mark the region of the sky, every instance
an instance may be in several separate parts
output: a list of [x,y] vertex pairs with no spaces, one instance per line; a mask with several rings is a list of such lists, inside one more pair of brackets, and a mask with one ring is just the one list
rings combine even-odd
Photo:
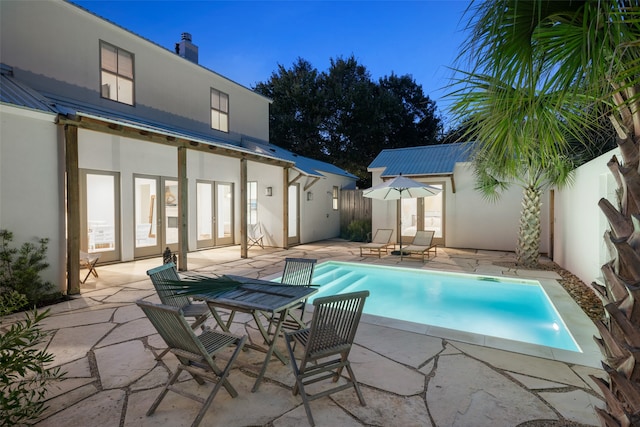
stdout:
[[439,112],[446,123],[448,102],[445,89],[460,46],[465,39],[463,14],[469,2],[464,0],[356,1],[324,0],[253,1],[239,0],[231,1],[209,0],[187,1],[151,0],[71,0],[76,4],[172,51],[184,32],[192,34],[192,42],[199,48],[199,64],[249,88],[260,82],[266,82],[281,64],[288,70],[300,58],[305,59],[320,72],[329,70],[331,58],[347,58],[353,55],[359,64],[365,66],[374,80],[388,75],[411,75],[417,84],[421,85],[425,94],[435,101]]

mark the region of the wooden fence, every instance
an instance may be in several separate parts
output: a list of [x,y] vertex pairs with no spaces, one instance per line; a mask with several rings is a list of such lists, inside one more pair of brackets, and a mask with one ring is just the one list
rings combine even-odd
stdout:
[[361,220],[368,221],[370,229],[372,216],[371,205],[372,207],[372,199],[363,197],[363,190],[341,190],[340,207],[341,222],[340,225],[341,234],[344,236],[348,226],[353,220]]

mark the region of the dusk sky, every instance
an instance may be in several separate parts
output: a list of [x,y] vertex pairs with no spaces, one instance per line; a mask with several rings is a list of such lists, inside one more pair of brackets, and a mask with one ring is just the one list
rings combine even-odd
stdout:
[[443,99],[451,72],[447,67],[452,66],[465,36],[463,14],[469,2],[455,0],[387,1],[184,1],[72,0],[78,5],[172,51],[184,31],[190,33],[194,44],[198,46],[200,64],[236,82],[248,87],[268,80],[279,64],[290,69],[300,56],[321,72],[328,70],[331,58],[354,56],[360,65],[364,65],[374,79],[393,73],[400,75],[410,74],[429,97],[435,101],[441,115],[446,116],[447,100]]

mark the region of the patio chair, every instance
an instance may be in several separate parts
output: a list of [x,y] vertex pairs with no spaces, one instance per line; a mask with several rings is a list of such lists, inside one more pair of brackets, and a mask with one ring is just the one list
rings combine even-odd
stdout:
[[[309,423],[313,426],[314,422],[309,405],[310,401],[353,387],[362,406],[366,405],[348,358],[364,306],[365,300],[369,295],[368,290],[317,298],[313,301],[314,311],[310,327],[306,329],[285,333],[285,341],[289,354],[293,371],[296,381],[293,391],[294,396],[299,392],[302,398]],[[322,390],[318,389],[314,394],[308,394],[304,386],[330,378],[336,383],[342,378],[341,383]],[[299,343],[303,348],[304,353],[298,364],[294,354],[294,343]],[[349,378],[340,376],[345,367]]]
[[360,246],[360,256],[376,255],[380,258],[382,252],[388,253],[388,248],[391,247],[395,248],[395,244],[391,242],[393,231],[392,229],[378,229],[374,235],[371,242]]
[[[204,404],[192,424],[193,427],[199,424],[220,388],[224,387],[233,398],[237,397],[237,392],[228,380],[229,373],[246,340],[246,336],[240,337],[227,333],[207,329],[197,336],[185,319],[181,310],[176,307],[139,300],[135,303],[140,307],[169,347],[170,351],[178,358],[179,362],[177,369],[171,376],[168,381],[147,412],[147,417],[153,414],[167,393],[171,391]],[[216,384],[205,400],[179,387],[175,384],[183,371],[187,371],[201,385],[208,381]],[[219,368],[215,362],[217,354],[232,346],[237,346],[223,369]]]
[[80,250],[80,264],[81,268],[85,268],[89,269],[84,279],[79,280],[81,284],[84,284],[91,274],[98,279],[98,274],[96,269],[96,265],[101,255],[100,253],[88,253]]
[[264,245],[263,240],[264,236],[260,223],[250,224],[247,226],[248,242],[248,249],[256,245],[264,249]]
[[[185,317],[196,318],[190,327],[194,329],[203,324],[211,313],[208,307],[205,303],[193,303],[191,299],[187,296],[177,294],[175,287],[176,283],[180,278],[176,270],[174,262],[171,262],[149,270],[147,272],[155,288],[162,303],[166,305],[176,307],[181,309]],[[157,357],[157,360],[161,359],[170,349],[167,349]]]
[[[285,258],[285,263],[283,272],[280,283],[288,285],[311,286],[312,278],[317,259],[297,258]],[[295,330],[306,327],[303,320],[306,301],[305,299],[298,304],[290,309],[288,317],[283,322],[282,329]],[[271,327],[275,319],[270,318],[269,327],[269,334],[271,334]]]
[[432,241],[434,234],[434,230],[430,230],[426,231],[417,231],[412,243],[401,250],[406,253],[408,252],[409,256],[414,255],[418,255],[422,258],[423,264],[425,261],[425,256],[427,260],[429,257],[429,253],[433,252],[435,257],[437,254],[437,245],[433,244]]

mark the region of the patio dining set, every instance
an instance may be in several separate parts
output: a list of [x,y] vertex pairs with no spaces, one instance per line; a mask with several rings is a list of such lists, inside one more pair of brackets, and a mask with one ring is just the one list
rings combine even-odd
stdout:
[[[366,405],[348,358],[369,291],[362,291],[316,298],[313,302],[313,316],[309,323],[304,322],[305,305],[308,298],[319,290],[311,284],[316,259],[287,258],[280,282],[262,280],[233,275],[213,276],[177,272],[174,262],[170,262],[147,271],[161,302],[157,304],[143,300],[136,301],[168,347],[156,357],[160,361],[169,351],[177,357],[178,365],[146,414],[151,417],[169,391],[200,402],[202,406],[191,426],[199,425],[219,390],[223,387],[232,398],[239,395],[228,378],[235,361],[243,351],[252,350],[266,353],[251,392],[257,391],[272,360],[291,365],[296,381],[292,394],[301,396],[309,423],[313,426],[314,422],[309,402],[348,388],[354,388],[361,405]],[[251,342],[246,335],[234,335],[229,328],[237,312],[249,314],[260,332],[262,343]],[[183,372],[187,372],[201,385],[208,381],[215,384],[206,399],[188,392],[181,387],[178,379]],[[311,392],[304,386],[330,379],[334,382]],[[284,339],[288,355],[284,355],[275,347],[278,339]],[[215,319],[215,328],[204,325],[210,315]]]

